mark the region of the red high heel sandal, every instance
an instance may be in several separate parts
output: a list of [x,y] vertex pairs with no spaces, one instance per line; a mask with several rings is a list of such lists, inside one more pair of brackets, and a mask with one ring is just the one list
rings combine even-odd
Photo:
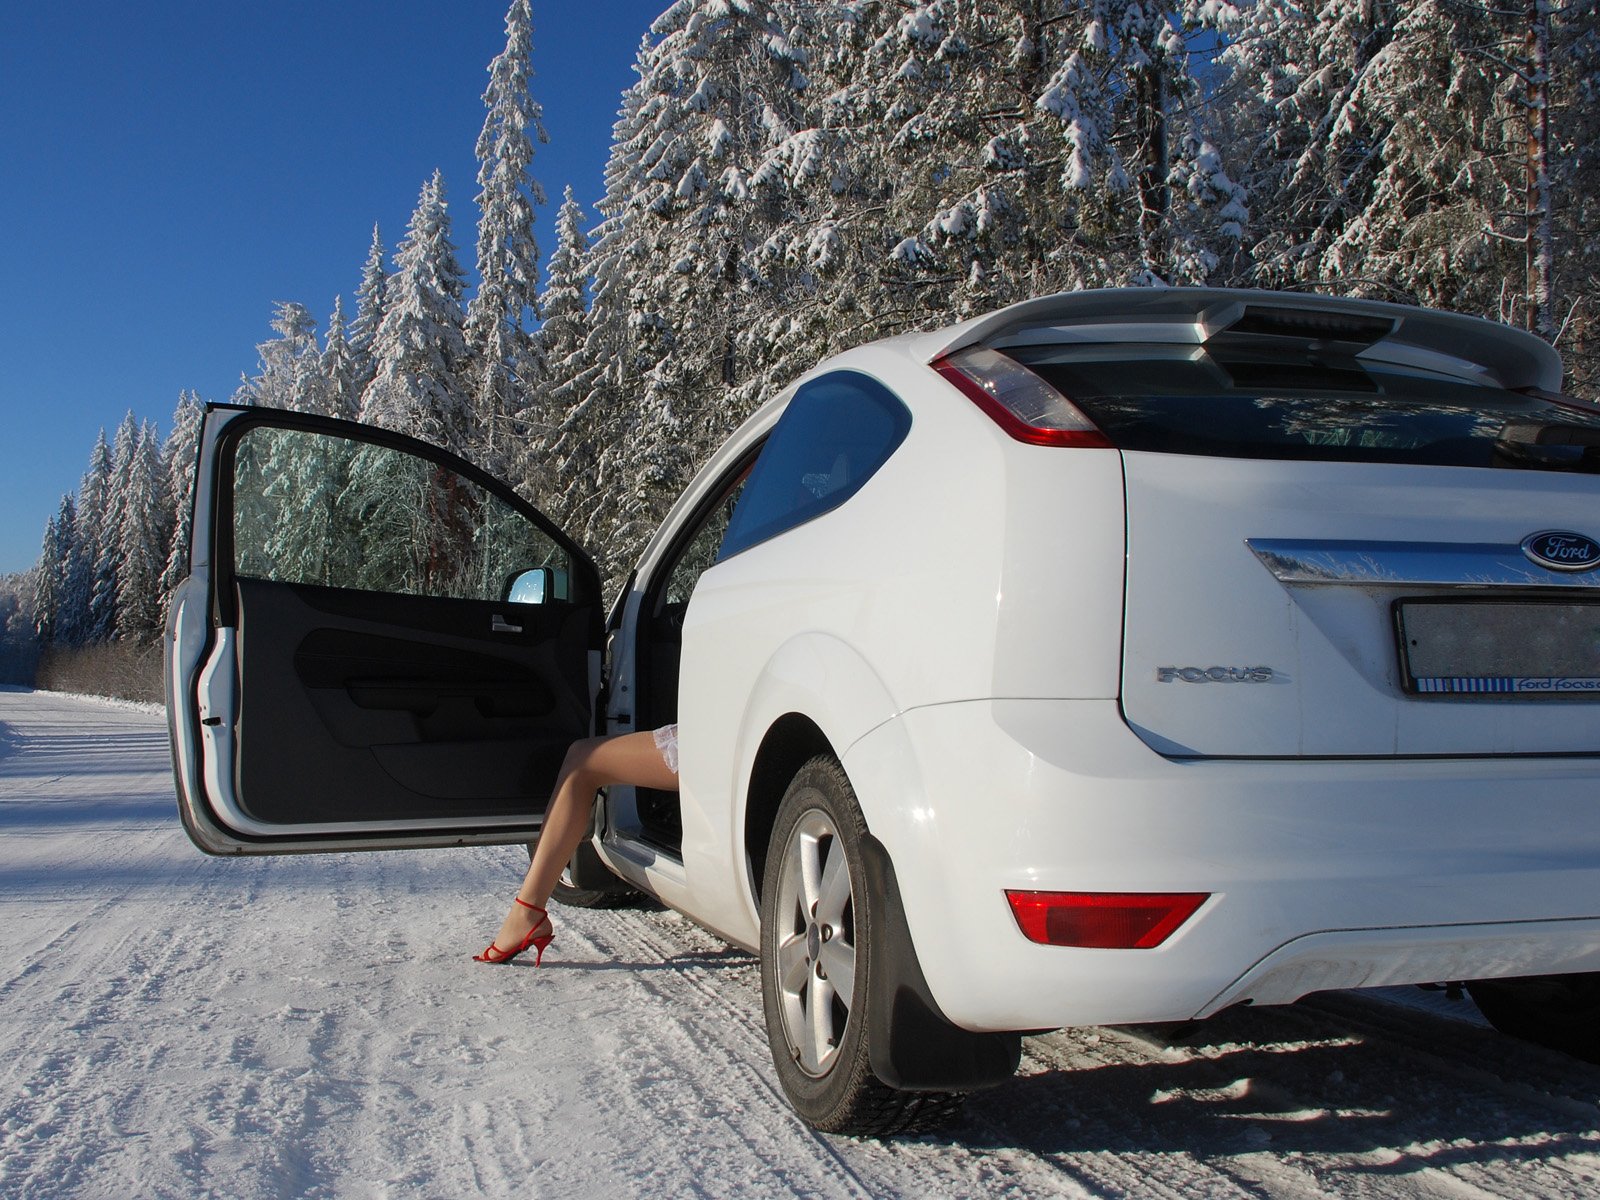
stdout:
[[514,902],[537,913],[541,919],[518,946],[510,950],[502,950],[493,942],[480,954],[473,956],[474,961],[495,964],[509,963],[532,945],[536,950],[536,966],[542,965],[542,954],[554,938],[553,931],[537,936],[536,931],[549,919],[546,909],[514,897]]

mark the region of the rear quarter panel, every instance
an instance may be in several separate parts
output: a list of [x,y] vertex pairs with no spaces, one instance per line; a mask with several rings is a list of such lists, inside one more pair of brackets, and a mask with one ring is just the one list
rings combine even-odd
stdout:
[[[721,562],[701,576],[685,617],[679,702],[682,745],[683,854],[690,915],[747,946],[759,936],[744,839],[746,793],[755,757],[771,724],[788,712],[800,712],[821,728],[840,757],[863,736],[908,709],[1000,695],[1114,695],[1119,663],[1123,525],[1119,458],[1114,451],[1050,450],[1016,444],[932,370],[891,351],[868,348],[830,364],[871,374],[908,402],[914,421],[903,445],[857,494],[839,508]],[[864,791],[859,796],[870,828],[891,824],[874,810],[904,798]],[[938,871],[934,860],[916,868]]]

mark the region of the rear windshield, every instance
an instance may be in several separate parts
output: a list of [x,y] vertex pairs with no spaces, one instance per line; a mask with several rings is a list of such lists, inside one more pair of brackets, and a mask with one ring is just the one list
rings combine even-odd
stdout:
[[1031,347],[1006,350],[1076,404],[1120,449],[1242,458],[1301,459],[1600,471],[1600,406],[1533,396],[1410,369],[1302,350],[1124,345],[1113,347]]

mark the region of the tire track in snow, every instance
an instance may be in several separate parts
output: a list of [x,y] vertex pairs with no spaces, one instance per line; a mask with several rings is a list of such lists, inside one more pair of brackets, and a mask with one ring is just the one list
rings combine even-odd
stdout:
[[[6,1141],[42,1130],[51,1148],[76,1147],[71,1160],[31,1172],[35,1181],[50,1181],[40,1195],[117,1194],[111,1183],[148,1158],[161,1162],[170,1153],[161,1138],[172,1130],[173,1105],[183,1110],[187,1151],[180,1150],[179,1179],[149,1194],[259,1196],[301,1195],[307,1175],[288,1149],[316,1117],[307,1100],[309,1086],[294,1063],[280,1063],[261,1048],[258,1030],[233,1030],[212,1043],[206,1026],[231,1024],[214,997],[229,995],[245,976],[230,960],[233,943],[207,928],[216,917],[206,896],[213,888],[189,882],[189,916],[143,928],[113,921],[120,901],[108,900],[53,940],[45,957],[60,961],[50,975],[33,971],[32,980],[55,979],[52,994],[41,999],[8,994],[7,1002],[52,1015],[52,1025],[42,1025],[5,1047],[9,1061],[27,1066],[22,1094],[41,1097],[45,1106],[32,1112],[15,1104],[5,1112]],[[217,1159],[219,1149],[244,1176],[230,1181],[194,1165]],[[37,1042],[64,1039],[72,1046],[64,1063],[60,1051],[33,1060]]]
[[[793,1194],[844,1197],[861,1200],[875,1194],[826,1138],[805,1126],[785,1101],[768,1072],[764,1027],[759,1025],[759,995],[753,986],[754,960],[671,913],[587,913],[591,924],[604,923],[603,930],[589,929],[586,939],[598,954],[617,962],[634,956],[663,964],[658,970],[638,972],[630,982],[642,992],[644,1003],[681,1014],[668,1027],[666,1045],[636,1034],[618,1062],[649,1055],[657,1065],[647,1088],[624,1087],[624,1095],[640,1097],[640,1117],[671,1118],[676,1105],[692,1104],[700,1120],[725,1130]],[[703,1195],[737,1195],[749,1189],[748,1168],[727,1176],[713,1162],[710,1175],[698,1173],[694,1185]],[[664,1088],[670,1070],[693,1068]]]
[[1311,997],[1285,1013],[1306,1014],[1310,1020],[1329,1019],[1359,1034],[1392,1042],[1426,1062],[1430,1071],[1458,1080],[1460,1084],[1500,1091],[1506,1104],[1548,1107],[1556,1118],[1591,1124],[1600,1121],[1600,1068],[1576,1062],[1570,1056],[1498,1035],[1479,1015],[1471,1001],[1406,989],[1393,989],[1380,995],[1333,993]]
[[[1195,1046],[1169,1045],[1141,1030],[1076,1030],[1026,1040],[1023,1079],[971,1099],[967,1117],[946,1134],[888,1143],[831,1139],[873,1195],[891,1181],[902,1195],[972,1185],[981,1171],[984,1194],[1191,1197],[1271,1196],[1299,1200],[1336,1196],[1409,1197],[1588,1197],[1599,1191],[1593,1107],[1578,1098],[1600,1072],[1566,1057],[1517,1044],[1464,1022],[1409,1011],[1383,996],[1340,995],[1288,1008],[1241,1011],[1199,1028]],[[764,1090],[772,1092],[754,968],[733,971],[684,973],[719,1029],[738,1028],[747,1053],[761,1062]],[[632,935],[597,936],[596,945],[619,957],[638,945],[668,958],[714,953],[721,944],[688,923],[666,916],[590,914],[615,923],[654,922]],[[1452,1103],[1462,1080],[1492,1085],[1487,1104],[1512,1110],[1529,1132],[1504,1136]],[[1507,1073],[1529,1058],[1550,1064],[1536,1086],[1473,1066],[1473,1048],[1487,1040]],[[1340,1019],[1327,1005],[1372,1015],[1366,1023]],[[1435,1052],[1437,1025],[1446,1033],[1444,1053]],[[924,1153],[936,1159],[927,1173],[916,1160]],[[684,1007],[682,996],[666,995],[662,1002]]]
[[[1337,1003],[1383,1014],[1397,1036],[1380,1036],[1320,1011],[1319,1003],[1227,1014],[1196,1030],[1192,1042],[1167,1047],[1144,1031],[1090,1030],[1041,1040],[1047,1045],[1065,1038],[1118,1043],[1110,1054],[1090,1055],[1090,1073],[1111,1071],[1109,1094],[1095,1101],[1101,1126],[1077,1144],[1100,1143],[1126,1154],[1193,1157],[1199,1178],[1215,1170],[1256,1194],[1447,1198],[1468,1195],[1568,1197],[1594,1195],[1597,1140],[1592,1120],[1550,1125],[1548,1113],[1498,1086],[1480,1096],[1463,1091],[1455,1065],[1415,1045],[1435,1019],[1398,1008],[1383,998],[1345,995]],[[1566,1077],[1582,1078],[1594,1069],[1567,1059]],[[1134,1129],[1123,1143],[1111,1116]]]
[[677,961],[729,959],[740,965],[714,972],[704,968],[684,970],[682,981],[698,992],[705,1009],[694,1021],[740,1043],[727,1049],[743,1064],[742,1076],[751,1082],[745,1095],[760,1094],[797,1137],[813,1142],[824,1161],[830,1158],[866,1196],[981,1195],[986,1197],[1087,1196],[1094,1194],[1075,1186],[1070,1173],[1041,1156],[973,1153],[959,1143],[933,1136],[885,1140],[838,1137],[817,1133],[798,1119],[783,1096],[772,1072],[756,961],[744,952],[727,948],[720,940],[673,914],[661,914],[629,929],[650,951]]
[[[631,920],[612,939],[611,953],[619,955],[642,949],[674,962],[723,957],[741,963],[736,969],[711,970],[689,966],[672,984],[686,984],[699,995],[697,1008],[685,1007],[681,997],[663,993],[661,1001],[698,1014],[685,1028],[707,1028],[730,1042],[725,1051],[742,1064],[741,1078],[752,1082],[741,1094],[747,1103],[757,1094],[800,1137],[820,1147],[865,1195],[980,1195],[996,1197],[1136,1195],[1158,1197],[1224,1193],[1153,1189],[1151,1178],[1113,1171],[1094,1172],[1101,1182],[1116,1185],[1106,1190],[1090,1190],[1071,1164],[1028,1152],[989,1153],[970,1149],[959,1140],[971,1130],[972,1121],[956,1124],[952,1134],[887,1140],[832,1137],[812,1131],[791,1112],[772,1074],[755,960],[672,914],[641,917],[626,913]],[[728,1096],[727,1103],[737,1103],[740,1097]]]
[[[126,1195],[126,1178],[149,1178],[149,1195],[294,1195],[304,1179],[281,1149],[296,1099],[269,1071],[242,1080],[240,1066],[258,1067],[247,1033],[233,1035],[228,1056],[195,1035],[207,1027],[209,1002],[238,978],[217,918],[229,915],[225,896],[245,880],[222,864],[187,853],[172,800],[165,743],[156,717],[113,710],[95,715],[114,732],[84,732],[83,701],[36,696],[12,755],[0,762],[0,822],[7,830],[6,887],[48,917],[51,932],[10,960],[0,996],[8,1011],[39,1015],[0,1036],[5,1092],[13,1098],[0,1112],[0,1193],[22,1196]],[[223,1144],[241,1175],[226,1180],[184,1169]]]

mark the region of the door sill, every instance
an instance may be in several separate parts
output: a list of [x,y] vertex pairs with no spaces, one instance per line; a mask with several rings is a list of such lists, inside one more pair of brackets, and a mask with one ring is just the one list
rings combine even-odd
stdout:
[[644,840],[614,835],[605,837],[596,848],[600,856],[612,870],[631,884],[653,895],[659,895],[663,885],[674,891],[684,889],[687,884],[685,869],[681,859],[662,848]]

